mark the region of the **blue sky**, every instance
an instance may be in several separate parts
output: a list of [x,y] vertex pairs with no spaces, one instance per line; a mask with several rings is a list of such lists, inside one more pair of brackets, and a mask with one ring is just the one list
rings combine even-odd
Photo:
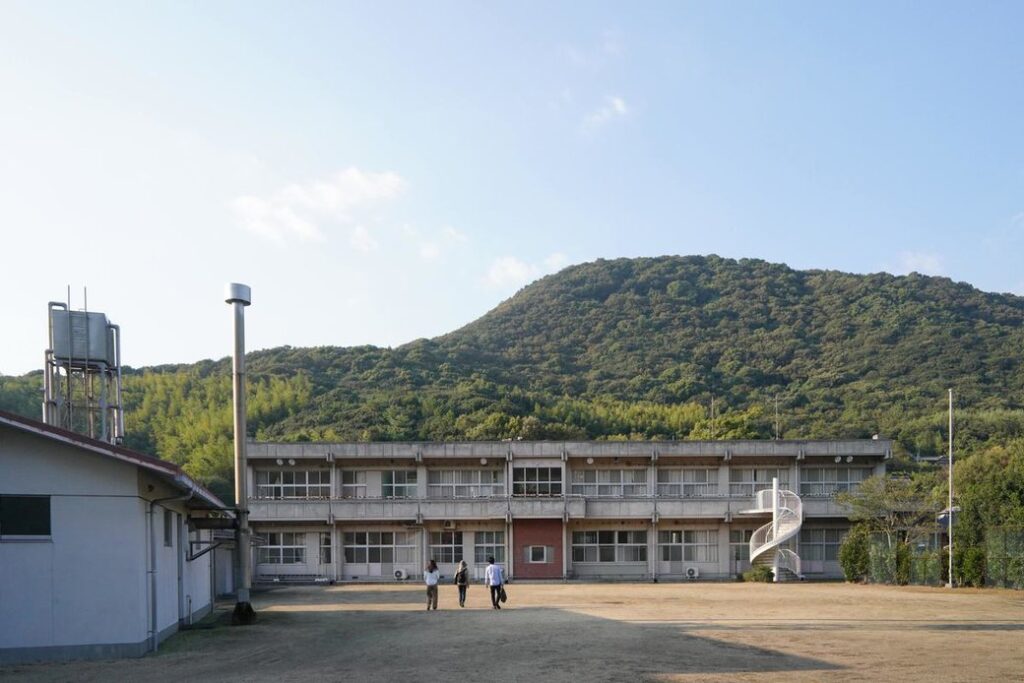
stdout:
[[221,295],[225,281],[250,283],[255,303],[248,313],[248,346],[394,344],[446,332],[473,320],[532,280],[563,266],[599,258],[710,253],[783,262],[794,267],[945,275],[989,291],[1024,293],[1024,48],[1022,3],[339,3],[7,3],[0,4],[0,297],[5,312],[0,373],[19,374],[41,366],[47,300],[63,300],[69,283],[76,309],[88,285],[90,309],[106,311],[124,329],[124,361],[135,366],[222,357],[230,352],[230,317]]

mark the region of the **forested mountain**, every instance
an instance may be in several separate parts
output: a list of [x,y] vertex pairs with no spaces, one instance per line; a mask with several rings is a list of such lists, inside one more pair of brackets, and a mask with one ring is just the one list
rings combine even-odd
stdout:
[[[249,355],[251,431],[259,438],[365,440],[548,438],[771,438],[776,402],[784,438],[892,435],[904,452],[931,454],[943,451],[946,389],[952,386],[958,398],[961,448],[1024,436],[1024,298],[983,292],[945,278],[796,270],[762,261],[693,256],[605,260],[574,266],[535,282],[473,323],[439,338],[418,340],[397,348],[276,348]],[[128,370],[125,382],[129,444],[181,463],[209,482],[225,481],[230,470],[230,363],[226,360]],[[0,378],[0,408],[38,416],[39,373],[17,378]],[[712,422],[709,408],[713,396],[717,410]]]

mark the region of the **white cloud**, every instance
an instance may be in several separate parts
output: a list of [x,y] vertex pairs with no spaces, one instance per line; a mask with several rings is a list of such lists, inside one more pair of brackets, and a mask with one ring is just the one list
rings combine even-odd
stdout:
[[905,251],[900,254],[899,261],[895,270],[897,274],[907,274],[914,272],[929,275],[941,275],[945,274],[945,269],[943,257],[932,252],[914,251]]
[[557,252],[545,258],[543,262],[545,267],[548,272],[554,272],[563,268],[568,262],[568,260],[564,254]]
[[[396,198],[405,189],[405,181],[394,172],[374,173],[351,167],[323,179],[301,184],[293,183],[273,193],[268,197],[244,196],[236,198],[230,204],[241,227],[280,244],[292,239],[304,242],[325,240],[324,224],[353,223],[361,211]],[[353,232],[353,244],[368,245],[365,239],[370,236],[364,232],[358,237]]]
[[592,133],[614,120],[627,116],[630,112],[630,108],[622,97],[616,96],[607,96],[604,104],[585,116],[582,123],[582,128],[584,132]]
[[423,260],[430,261],[436,260],[441,254],[441,250],[436,244],[428,242],[424,242],[420,244],[419,253],[420,256]]
[[463,233],[451,226],[445,226],[442,230],[442,235],[445,240],[455,243],[464,243],[468,241],[468,237]]
[[519,288],[546,274],[559,270],[567,263],[566,257],[560,253],[554,253],[543,259],[540,265],[528,263],[514,256],[506,256],[495,259],[488,270],[485,279],[486,284],[494,288],[507,289]]
[[1024,212],[1019,212],[1011,218],[1011,225],[1024,228]]
[[372,236],[365,226],[361,225],[357,225],[352,231],[350,237],[350,245],[358,251],[366,253],[373,251],[379,248],[379,244]]
[[564,58],[572,65],[579,68],[596,69],[601,68],[607,63],[622,56],[624,49],[621,39],[617,31],[608,30],[603,32],[598,42],[592,46],[584,48],[571,44],[564,44],[560,47],[560,51]]

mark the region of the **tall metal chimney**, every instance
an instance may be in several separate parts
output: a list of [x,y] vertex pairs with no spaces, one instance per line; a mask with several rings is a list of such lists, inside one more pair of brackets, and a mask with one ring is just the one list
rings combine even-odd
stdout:
[[236,625],[252,624],[257,617],[250,603],[251,573],[251,532],[248,524],[247,493],[246,425],[244,308],[251,304],[251,291],[249,286],[237,283],[229,283],[226,288],[226,303],[231,304],[233,308],[234,347],[233,368],[235,505],[237,517],[235,571],[237,585],[236,602],[231,622]]

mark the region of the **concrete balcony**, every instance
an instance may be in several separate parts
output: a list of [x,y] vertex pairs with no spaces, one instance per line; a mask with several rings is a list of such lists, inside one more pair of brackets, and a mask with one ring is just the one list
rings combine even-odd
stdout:
[[254,522],[273,521],[318,521],[325,522],[329,519],[330,509],[330,500],[287,500],[249,499],[249,519]]
[[744,497],[717,497],[673,498],[658,498],[657,503],[657,512],[660,519],[672,518],[681,519],[692,519],[697,518],[722,520],[749,506],[749,499]]
[[801,496],[804,517],[839,517],[846,518],[849,514],[849,508],[838,504],[833,497],[821,497]]
[[567,509],[571,517],[582,517],[585,513],[585,500],[581,497],[556,497],[512,497],[510,501],[510,508],[514,518],[562,518]]
[[[343,521],[368,520],[415,522],[446,520],[504,520],[509,509],[514,518],[562,518],[566,511],[571,519],[651,519],[656,512],[660,519],[725,519],[753,507],[753,499],[748,497],[701,497],[673,498],[664,497],[608,498],[571,496],[456,499],[378,499],[282,500],[250,499],[250,519],[255,522]],[[803,502],[804,517],[846,517],[849,511],[829,497],[804,497]]]

